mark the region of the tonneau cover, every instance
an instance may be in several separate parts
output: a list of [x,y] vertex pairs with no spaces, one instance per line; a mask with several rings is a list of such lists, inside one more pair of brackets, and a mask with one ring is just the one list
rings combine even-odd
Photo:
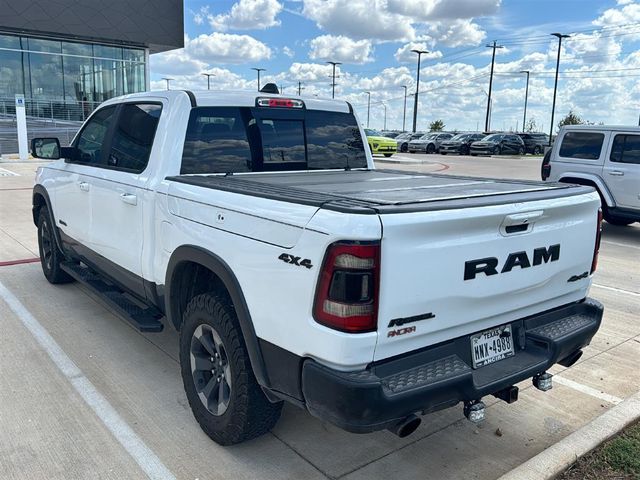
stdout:
[[342,170],[338,171],[310,171],[287,173],[262,173],[223,175],[184,175],[167,177],[168,180],[236,193],[316,206],[333,210],[354,213],[394,213],[448,209],[469,206],[481,206],[561,197],[590,192],[592,188],[556,183],[548,183],[519,180],[491,179],[390,170]]

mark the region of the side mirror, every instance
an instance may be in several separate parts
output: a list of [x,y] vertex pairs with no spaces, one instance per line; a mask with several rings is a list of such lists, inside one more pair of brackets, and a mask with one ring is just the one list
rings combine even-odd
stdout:
[[31,142],[31,152],[33,157],[42,159],[55,160],[61,158],[60,156],[61,150],[59,140],[56,138],[33,138]]

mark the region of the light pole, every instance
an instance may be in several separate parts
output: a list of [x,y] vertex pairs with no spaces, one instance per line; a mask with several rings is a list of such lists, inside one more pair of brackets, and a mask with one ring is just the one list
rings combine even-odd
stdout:
[[490,114],[492,87],[493,75],[494,69],[496,49],[503,48],[505,47],[497,45],[495,39],[492,45],[487,45],[485,46],[493,49],[492,54],[492,59],[490,73],[490,79],[488,95],[486,116],[485,123],[485,132],[490,132]]
[[404,99],[403,118],[403,124],[402,128],[403,132],[405,132],[406,114],[406,108],[407,90],[407,86],[405,85],[400,86],[403,88],[404,88]]
[[417,54],[418,56],[416,87],[415,97],[414,101],[413,122],[413,128],[412,130],[414,134],[416,132],[417,118],[418,103],[419,91],[420,71],[421,55],[429,52],[428,51],[422,50],[412,49],[411,51]]
[[385,103],[382,103],[382,105],[384,109],[384,118],[383,131],[386,131],[386,127],[387,123],[386,124],[387,118],[387,107]]
[[525,131],[526,123],[527,104],[528,98],[528,91],[529,83],[530,71],[526,70],[522,70],[524,71],[520,71],[520,73],[525,73],[526,75],[526,83],[525,96],[524,111],[522,129],[523,133]]
[[556,68],[554,90],[552,107],[551,118],[551,123],[549,139],[549,146],[551,146],[554,126],[554,118],[556,99],[558,79],[559,67],[560,58],[562,41],[563,38],[569,38],[570,35],[558,33],[552,33],[551,35],[558,38],[558,47]]
[[169,90],[170,90],[169,82],[175,79],[164,77],[161,79],[166,81],[166,89]]
[[298,96],[301,96],[301,91],[305,88],[303,87],[302,86],[302,82],[300,81],[298,81]]
[[369,91],[367,91],[363,93],[365,93],[368,95],[367,110],[367,128],[369,128],[370,110],[370,102],[371,92]]
[[341,62],[328,61],[325,63],[332,65],[332,85],[331,83],[332,89],[332,98],[335,98],[335,91],[336,81],[335,83],[336,75],[336,65],[341,65]]
[[203,73],[201,74],[207,77],[207,90],[210,90],[210,78],[211,76],[215,76],[215,74],[207,73]]
[[256,71],[257,73],[257,77],[258,91],[260,91],[260,72],[265,71],[265,69],[264,68],[260,68],[252,67],[251,69]]

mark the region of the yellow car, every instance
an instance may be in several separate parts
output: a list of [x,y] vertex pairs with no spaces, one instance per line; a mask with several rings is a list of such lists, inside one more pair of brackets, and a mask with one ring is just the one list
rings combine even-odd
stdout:
[[374,130],[369,129],[365,129],[365,132],[369,146],[371,150],[372,154],[384,154],[385,157],[390,157],[397,152],[397,142],[393,139],[384,136],[380,133]]

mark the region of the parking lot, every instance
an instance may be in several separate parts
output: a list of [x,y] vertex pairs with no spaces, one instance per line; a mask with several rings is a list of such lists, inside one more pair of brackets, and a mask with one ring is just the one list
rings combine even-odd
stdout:
[[[372,479],[383,478],[494,479],[526,461],[640,389],[640,321],[640,224],[620,228],[604,224],[599,266],[590,295],[606,305],[602,327],[578,363],[569,369],[554,366],[554,389],[544,394],[527,382],[520,384],[520,400],[511,406],[493,398],[487,399],[487,419],[479,428],[464,419],[460,405],[424,418],[417,432],[403,440],[386,431],[365,435],[351,435],[286,404],[280,421],[272,433],[238,446],[224,448],[212,442],[201,430],[193,418],[184,393],[178,365],[177,334],[170,328],[159,334],[140,334],[104,307],[87,289],[78,284],[48,285],[36,260],[38,255],[36,230],[31,219],[31,189],[37,163],[0,163],[0,318],[2,323],[0,377],[0,466],[2,478],[74,478],[283,479]],[[488,177],[539,179],[541,157],[471,157],[397,153],[390,159],[376,158],[378,167]]]

